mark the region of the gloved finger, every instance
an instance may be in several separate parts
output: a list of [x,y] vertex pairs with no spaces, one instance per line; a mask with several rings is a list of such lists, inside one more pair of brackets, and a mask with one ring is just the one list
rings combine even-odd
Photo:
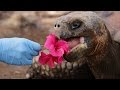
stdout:
[[30,42],[29,46],[32,50],[39,51],[41,50],[41,48],[40,44],[36,43],[37,42],[31,41],[29,39],[29,44]]
[[36,56],[39,55],[39,51],[30,50],[28,53],[29,54],[32,56]]
[[20,65],[31,65],[32,64],[32,60],[26,60],[22,61],[22,64]]
[[28,53],[23,53],[22,58],[31,59],[32,61],[33,55],[32,53],[34,52],[29,51]]
[[22,66],[23,65],[31,65],[32,64],[32,60],[24,59],[20,60],[21,61],[18,60],[14,61],[10,64]]

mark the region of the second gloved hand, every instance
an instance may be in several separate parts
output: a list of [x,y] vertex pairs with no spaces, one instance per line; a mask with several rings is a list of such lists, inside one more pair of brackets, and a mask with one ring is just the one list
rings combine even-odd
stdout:
[[14,37],[16,38],[6,38],[0,39],[0,61],[10,64],[19,65],[28,65],[32,64],[32,61],[33,57],[38,55],[40,50],[41,50],[41,48],[40,44],[37,43],[27,39],[23,38],[18,38]]

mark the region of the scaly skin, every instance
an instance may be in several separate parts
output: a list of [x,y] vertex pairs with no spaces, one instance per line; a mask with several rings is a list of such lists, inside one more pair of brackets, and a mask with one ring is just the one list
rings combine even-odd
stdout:
[[[59,17],[55,23],[55,27],[51,28],[50,31],[56,35],[59,39],[67,39],[79,37],[84,37],[87,44],[87,48],[81,48],[80,44],[71,49],[70,53],[69,53],[63,56],[66,62],[63,62],[62,65],[56,65],[58,66],[54,69],[50,69],[47,74],[47,67],[44,71],[41,67],[41,65],[35,65],[38,67],[36,68],[34,63],[28,71],[27,76],[27,77],[32,78],[46,78],[44,79],[51,78],[51,77],[54,78],[60,79],[58,78],[67,79],[80,79],[84,78],[83,79],[87,78],[92,79],[95,77],[97,79],[113,79],[120,78],[120,43],[117,42],[113,40],[112,39],[108,30],[103,20],[96,14],[92,12],[84,12],[80,11],[82,12],[73,12],[63,16]],[[76,63],[75,67],[74,64],[74,63]],[[53,72],[52,73],[52,74],[49,73]],[[45,75],[44,73],[45,71]]]
[[38,57],[40,56],[37,56],[37,57],[33,59],[33,63],[29,69],[28,70],[26,76],[26,78],[31,79],[94,79],[94,77],[91,72],[89,68],[88,69],[88,65],[82,63],[82,65],[80,61],[74,62],[68,62],[64,60],[62,63],[63,64],[56,65],[55,68],[51,69],[53,68],[48,67],[48,65],[42,65],[38,63]]

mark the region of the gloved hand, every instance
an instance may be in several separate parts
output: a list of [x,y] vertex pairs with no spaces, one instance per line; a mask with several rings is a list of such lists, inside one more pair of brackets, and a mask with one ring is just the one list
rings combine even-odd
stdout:
[[40,44],[37,43],[27,39],[23,38],[19,38],[13,37],[15,38],[6,38],[0,39],[0,61],[4,62],[8,64],[19,65],[28,65],[32,64],[32,61],[33,57],[38,55],[40,50],[41,50],[41,48]]

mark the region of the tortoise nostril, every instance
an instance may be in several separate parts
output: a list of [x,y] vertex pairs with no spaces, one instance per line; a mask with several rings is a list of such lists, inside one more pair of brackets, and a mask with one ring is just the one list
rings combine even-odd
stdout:
[[60,27],[59,23],[58,26],[59,27]]
[[60,25],[61,24],[55,24],[54,28],[55,27],[58,27],[59,29]]
[[55,23],[55,28],[57,26]]

